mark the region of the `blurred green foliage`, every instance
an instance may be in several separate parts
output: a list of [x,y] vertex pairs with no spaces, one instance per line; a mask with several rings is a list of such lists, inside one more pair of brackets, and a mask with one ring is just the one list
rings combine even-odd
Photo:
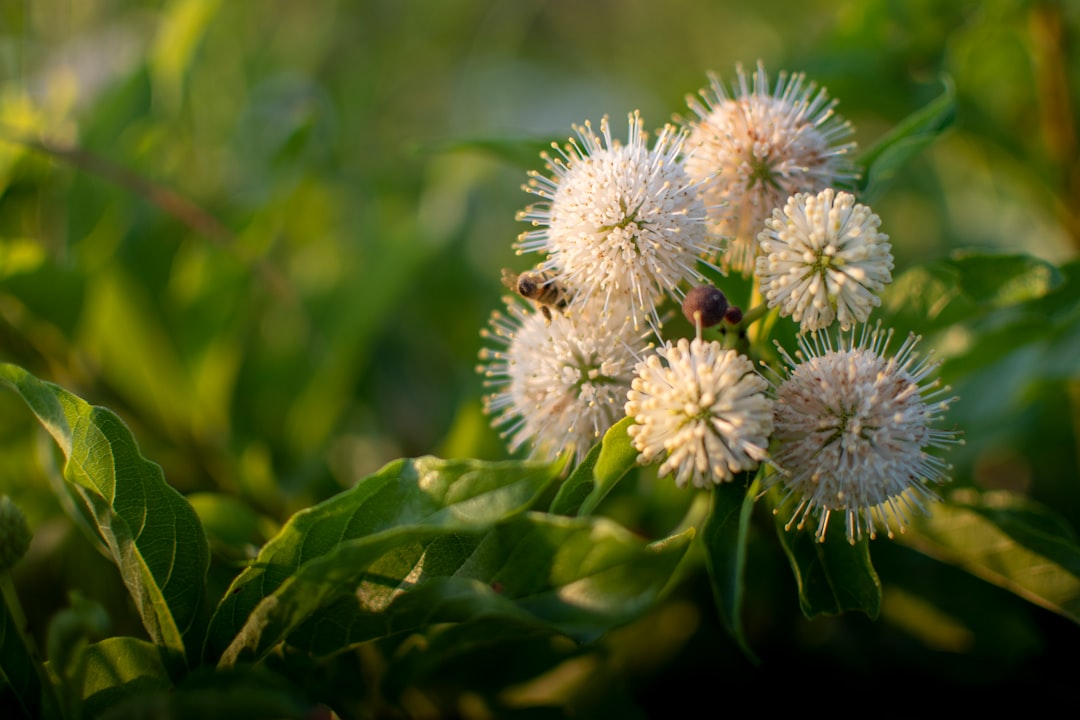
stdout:
[[[500,267],[523,267],[511,249],[526,170],[541,167],[535,149],[570,135],[570,124],[639,109],[653,127],[686,110],[683,97],[705,85],[707,70],[731,78],[736,63],[805,72],[837,98],[863,149],[940,93],[943,74],[956,84],[957,123],[895,176],[873,205],[892,241],[898,272],[964,248],[1022,252],[1061,266],[1080,249],[1080,4],[1061,0],[918,0],[709,2],[632,0],[288,1],[0,0],[0,356],[120,414],[171,484],[186,493],[224,493],[254,509],[251,541],[257,546],[274,525],[397,457],[425,454],[496,459],[506,452],[480,412],[479,331],[501,295]],[[406,709],[467,708],[474,698],[513,687],[517,702],[652,712],[726,681],[768,687],[797,665],[802,682],[840,671],[876,687],[904,677],[983,687],[1068,678],[1059,653],[1080,638],[1068,621],[900,545],[877,541],[872,554],[886,590],[878,623],[858,615],[804,620],[788,570],[750,542],[747,597],[766,599],[745,609],[747,639],[764,665],[755,671],[717,622],[705,578],[692,579],[655,613],[584,650],[513,628],[458,637],[460,662],[431,666],[417,648],[391,648],[366,682],[408,671],[426,690],[385,686]],[[1044,363],[1077,348],[1058,344],[1053,355],[1013,351],[1006,338],[985,367],[955,372],[956,418],[969,444],[954,456],[957,485],[1028,492],[1080,528],[1075,362],[1048,369]],[[16,398],[0,397],[0,488],[23,506],[37,535],[21,578],[33,626],[43,628],[72,585],[110,610],[114,632],[140,634],[109,567],[64,518],[49,488],[35,426]],[[644,530],[665,524],[684,500],[643,474],[605,499],[607,513]],[[310,687],[346,687],[313,667]],[[910,328],[932,334],[941,328],[912,316]],[[938,337],[944,358],[958,338]]]

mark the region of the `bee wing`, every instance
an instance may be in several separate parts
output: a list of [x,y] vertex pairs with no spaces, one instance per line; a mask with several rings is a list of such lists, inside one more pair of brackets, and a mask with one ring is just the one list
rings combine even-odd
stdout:
[[514,292],[518,292],[518,274],[507,268],[503,268],[501,272],[501,281],[504,286]]

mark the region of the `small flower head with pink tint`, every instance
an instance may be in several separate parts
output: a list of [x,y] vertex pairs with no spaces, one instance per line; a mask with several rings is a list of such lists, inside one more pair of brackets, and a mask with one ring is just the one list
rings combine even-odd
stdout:
[[737,84],[729,90],[718,78],[710,75],[710,87],[688,98],[689,107],[698,117],[688,123],[689,135],[685,145],[687,170],[693,179],[702,183],[703,196],[710,213],[710,229],[714,234],[731,239],[722,259],[723,265],[748,277],[752,273],[757,249],[757,236],[766,217],[789,197],[800,192],[815,192],[852,181],[857,175],[850,157],[856,145],[847,139],[854,133],[849,123],[834,113],[836,102],[801,73],[790,75],[782,72],[773,88],[760,61],[751,81],[741,66],[737,66]]
[[802,529],[811,518],[817,517],[816,538],[823,542],[833,512],[844,514],[847,539],[853,543],[865,534],[873,538],[881,527],[892,537],[894,524],[902,533],[914,511],[926,512],[926,502],[938,499],[931,486],[947,482],[950,466],[929,451],[961,442],[956,431],[934,428],[953,400],[949,388],[928,380],[938,364],[918,359],[914,349],[920,338],[910,334],[893,357],[886,354],[893,332],[864,326],[858,332],[840,333],[835,348],[830,336],[822,331],[799,337],[799,351],[794,358],[780,348],[787,367],[786,376],[776,389],[772,459],[783,471],[770,476],[765,486],[783,485],[784,493],[777,511],[791,500],[797,504],[786,527]]

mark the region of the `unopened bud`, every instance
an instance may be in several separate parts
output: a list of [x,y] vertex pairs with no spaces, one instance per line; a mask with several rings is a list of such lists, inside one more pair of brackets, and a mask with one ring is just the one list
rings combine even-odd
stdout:
[[24,515],[18,507],[7,495],[0,496],[0,572],[7,572],[24,556],[28,549],[32,535]]
[[684,315],[691,324],[703,327],[710,327],[717,324],[723,320],[729,307],[727,300],[723,293],[715,287],[710,285],[704,285],[693,288],[685,297],[682,304],[682,310]]

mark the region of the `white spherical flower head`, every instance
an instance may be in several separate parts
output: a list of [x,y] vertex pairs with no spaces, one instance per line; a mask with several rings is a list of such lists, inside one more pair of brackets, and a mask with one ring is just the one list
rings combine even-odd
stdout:
[[668,125],[659,133],[651,149],[638,112],[629,116],[629,139],[625,145],[612,137],[606,116],[601,122],[598,136],[589,123],[574,128],[579,139],[558,150],[561,157],[544,156],[551,178],[532,172],[526,190],[544,199],[519,214],[518,219],[532,223],[537,229],[521,234],[516,246],[520,252],[540,251],[548,255],[541,268],[554,273],[575,295],[574,304],[583,304],[596,295],[604,298],[606,312],[625,299],[636,328],[642,315],[657,329],[661,323],[655,306],[666,293],[678,293],[678,283],[702,280],[697,261],[720,250],[705,230],[706,210],[695,185],[678,158],[685,135]]
[[525,309],[515,298],[506,298],[508,314],[492,313],[491,330],[481,333],[501,347],[481,350],[480,356],[486,363],[477,369],[488,377],[485,384],[494,390],[484,398],[485,412],[493,416],[492,426],[500,428],[511,452],[528,443],[535,458],[553,459],[571,448],[578,463],[599,437],[622,416],[622,404],[631,381],[637,358],[650,347],[640,332],[633,331],[627,312],[603,313],[594,305],[587,305],[569,316],[556,315],[549,320],[542,313]]
[[711,87],[700,92],[701,99],[690,96],[686,100],[698,118],[688,123],[690,132],[686,145],[686,169],[694,179],[703,182],[703,196],[710,213],[710,230],[731,240],[722,261],[725,266],[748,277],[752,272],[757,251],[757,236],[766,217],[790,196],[799,192],[813,192],[852,181],[857,176],[850,156],[856,144],[845,140],[853,133],[851,125],[833,112],[836,102],[801,73],[790,75],[781,73],[772,91],[764,67],[759,63],[751,84],[741,65],[737,67],[738,82],[730,92],[720,80],[710,75]]
[[887,235],[879,232],[880,218],[866,206],[857,203],[851,194],[827,189],[815,195],[796,194],[788,200],[782,211],[778,208],[765,223],[765,229],[759,236],[761,253],[757,259],[757,274],[763,295],[771,308],[779,306],[781,315],[800,323],[800,332],[822,330],[838,319],[843,330],[866,321],[872,309],[880,304],[879,294],[892,279],[893,257]]
[[938,499],[929,485],[946,482],[950,468],[943,460],[926,452],[928,448],[941,448],[958,442],[958,432],[933,428],[952,400],[949,388],[926,380],[938,366],[928,360],[918,361],[913,349],[920,338],[910,335],[892,358],[885,356],[892,334],[878,327],[863,326],[856,342],[856,333],[840,334],[836,349],[827,333],[800,336],[798,361],[780,349],[788,368],[786,377],[776,390],[773,459],[783,470],[766,481],[767,487],[782,483],[786,491],[777,510],[793,497],[798,501],[786,528],[797,522],[800,530],[811,516],[818,516],[816,538],[823,542],[832,512],[845,514],[847,539],[853,543],[865,533],[874,538],[880,525],[893,537],[892,522],[902,532],[913,508],[926,512],[924,501]]
[[649,463],[661,455],[667,456],[658,470],[660,477],[674,473],[676,485],[704,487],[732,480],[735,473],[754,469],[765,459],[772,425],[772,400],[767,396],[768,382],[755,372],[752,362],[744,356],[717,343],[683,339],[673,346],[669,341],[637,365],[637,374],[627,395],[626,414],[633,417],[636,423],[628,429],[640,463]]

